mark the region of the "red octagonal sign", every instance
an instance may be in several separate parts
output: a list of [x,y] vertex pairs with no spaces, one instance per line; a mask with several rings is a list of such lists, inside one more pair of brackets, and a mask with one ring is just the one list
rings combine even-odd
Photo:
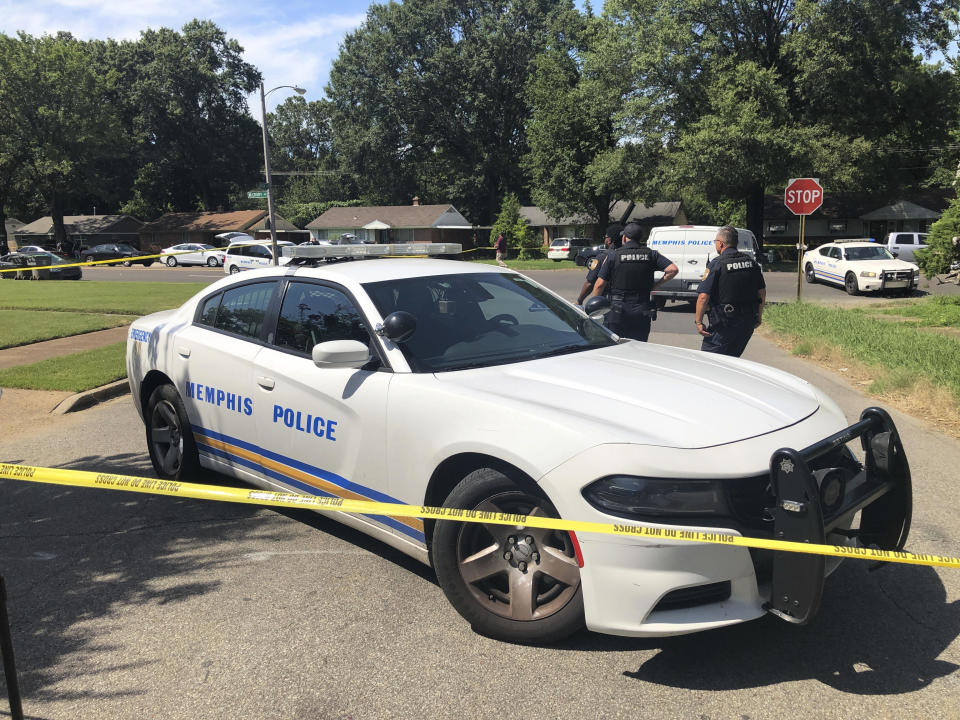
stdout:
[[823,199],[823,189],[816,178],[799,178],[790,180],[785,190],[784,201],[787,208],[796,215],[809,215],[822,205]]

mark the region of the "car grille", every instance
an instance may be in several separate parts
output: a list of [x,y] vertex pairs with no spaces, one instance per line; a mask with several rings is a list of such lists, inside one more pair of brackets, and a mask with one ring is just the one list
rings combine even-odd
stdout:
[[913,274],[912,270],[898,270],[896,271],[884,271],[881,276],[887,280],[908,280],[912,279]]

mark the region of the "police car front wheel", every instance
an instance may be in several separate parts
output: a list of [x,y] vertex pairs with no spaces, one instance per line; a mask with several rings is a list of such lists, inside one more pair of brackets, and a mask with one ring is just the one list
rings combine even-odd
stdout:
[[155,471],[159,477],[170,480],[185,481],[195,476],[200,468],[196,446],[183,402],[173,385],[166,384],[158,387],[153,391],[149,399],[145,415],[146,437],[150,458]]
[[816,283],[816,278],[815,271],[811,263],[807,263],[805,267],[805,278],[806,282],[812,284]]
[[[566,533],[522,526],[439,521],[434,532],[432,553],[439,582],[449,600],[476,632],[502,641],[539,644],[558,641],[582,628],[584,624],[580,571],[572,538]],[[453,489],[443,506],[511,514],[558,517],[556,510],[533,483],[516,482],[497,470],[482,467],[468,475]]]

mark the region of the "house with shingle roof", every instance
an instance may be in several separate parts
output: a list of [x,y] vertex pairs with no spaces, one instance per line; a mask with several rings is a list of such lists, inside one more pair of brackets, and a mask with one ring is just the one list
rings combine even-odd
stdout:
[[[64,216],[63,220],[67,236],[71,243],[89,246],[106,243],[125,243],[137,246],[140,228],[144,225],[143,221],[127,215],[79,215],[77,216]],[[53,247],[55,242],[52,216],[45,216],[15,230],[13,236],[18,246],[35,245]]]
[[419,198],[414,198],[414,204],[405,206],[335,207],[329,209],[306,226],[315,240],[333,240],[345,234],[351,234],[361,241],[381,243],[444,242],[460,243],[465,249],[473,248],[473,226],[451,205],[419,205]]
[[[887,199],[864,193],[825,192],[823,205],[805,219],[804,241],[807,246],[815,246],[838,239],[849,238],[872,238],[882,242],[890,232],[925,232],[942,214],[953,195],[952,191],[927,190],[905,193],[899,197]],[[800,218],[787,209],[782,194],[764,197],[764,243],[796,245],[799,240]]]
[[[192,212],[166,213],[156,220],[143,226],[140,231],[140,249],[158,251],[163,248],[182,243],[200,243],[221,246],[225,244],[217,239],[216,235],[227,232],[243,232],[260,239],[270,239],[270,230],[266,210],[240,210],[229,212]],[[275,214],[277,239],[301,242],[309,239],[308,234],[280,216]]]
[[682,225],[688,222],[682,201],[669,201],[649,203],[621,200],[612,203],[607,217],[598,224],[591,216],[584,214],[556,219],[549,217],[540,207],[530,206],[521,207],[520,213],[527,221],[529,225],[542,234],[544,245],[549,245],[556,237],[589,237],[600,238],[608,225],[614,222],[636,222],[648,228],[667,225]]

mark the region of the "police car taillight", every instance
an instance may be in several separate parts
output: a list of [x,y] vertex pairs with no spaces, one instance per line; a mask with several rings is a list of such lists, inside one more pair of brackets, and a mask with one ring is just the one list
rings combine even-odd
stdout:
[[455,255],[461,253],[462,247],[459,243],[405,243],[401,244],[383,244],[324,246],[311,245],[287,246],[282,248],[282,255],[286,257],[316,259],[323,258],[409,256],[420,256]]

